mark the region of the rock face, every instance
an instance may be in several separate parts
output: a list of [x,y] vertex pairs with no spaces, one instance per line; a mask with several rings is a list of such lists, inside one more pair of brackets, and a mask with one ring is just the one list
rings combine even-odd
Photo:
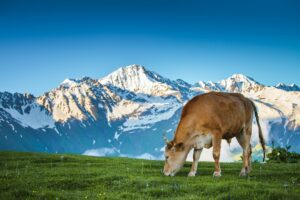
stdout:
[[[6,92],[0,94],[0,150],[9,150],[82,153],[91,155],[130,156],[145,158],[161,158],[163,153],[161,150],[164,145],[162,138],[163,133],[167,133],[167,137],[171,138],[179,120],[182,107],[193,96],[210,91],[239,92],[254,100],[258,108],[265,137],[270,145],[271,141],[280,146],[291,145],[293,150],[300,152],[300,94],[295,85],[291,86],[280,84],[274,87],[265,86],[248,77],[241,74],[236,74],[218,82],[206,82],[200,81],[193,85],[181,80],[172,80],[163,77],[138,65],[133,65],[120,68],[102,79],[96,80],[87,77],[80,79],[66,79],[56,88],[38,97],[28,94],[13,94]],[[239,149],[237,143],[233,142],[232,146],[224,149],[223,155],[229,160],[238,155]],[[258,140],[256,127],[254,128],[254,147]]]

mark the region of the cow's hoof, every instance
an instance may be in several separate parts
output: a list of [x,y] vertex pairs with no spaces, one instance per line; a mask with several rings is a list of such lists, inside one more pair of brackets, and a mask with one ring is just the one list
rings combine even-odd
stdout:
[[242,169],[240,173],[240,176],[243,177],[247,176],[248,174],[247,170],[246,169]]
[[246,177],[248,175],[245,171],[241,171],[243,172],[240,172],[240,176],[242,177]]
[[221,172],[220,171],[216,171],[213,173],[213,177],[221,177]]
[[189,171],[188,177],[195,177],[196,173],[196,172],[191,171],[190,173]]

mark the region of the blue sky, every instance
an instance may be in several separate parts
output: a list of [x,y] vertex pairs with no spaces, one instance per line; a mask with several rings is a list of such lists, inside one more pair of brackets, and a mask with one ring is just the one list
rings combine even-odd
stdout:
[[193,1],[189,0],[175,1],[154,0],[150,1],[128,0],[83,1],[45,0],[28,1],[0,0],[0,91],[21,92],[29,92],[38,95],[55,87],[66,78],[79,78],[85,76],[89,76],[93,78],[101,78],[119,67],[134,64],[141,64],[152,70],[172,79],[180,78],[192,83],[201,80],[211,80],[216,81],[227,77],[234,73],[243,73],[266,85],[273,85],[279,82],[300,84],[300,1],[295,0],[247,1],[230,0],[226,1]]

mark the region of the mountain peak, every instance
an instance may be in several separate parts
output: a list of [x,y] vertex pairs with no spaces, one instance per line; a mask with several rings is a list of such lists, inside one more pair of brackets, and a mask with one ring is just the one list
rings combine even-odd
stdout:
[[95,80],[89,77],[84,77],[80,79],[74,79],[66,78],[60,85],[61,87],[66,88],[70,88],[75,87],[83,83],[87,83],[87,84],[96,82]]
[[121,73],[125,74],[132,73],[137,74],[142,73],[146,73],[147,70],[146,70],[144,66],[136,64],[132,64],[134,65],[130,65],[118,68],[118,69],[108,75],[108,76],[114,74],[121,74]]
[[281,89],[287,91],[300,91],[300,90],[299,86],[294,83],[293,83],[289,85],[282,83],[280,83],[275,86],[275,87],[279,89]]
[[289,86],[293,87],[297,86],[297,87],[299,86],[294,83],[293,83]]
[[263,85],[254,80],[254,79],[243,74],[233,74],[232,76],[226,79],[219,82],[220,85],[226,90],[230,92],[244,92],[257,91],[262,89],[263,87]]
[[112,85],[116,87],[134,92],[138,92],[148,94],[152,94],[154,88],[155,90],[155,86],[165,83],[168,80],[153,72],[146,70],[145,67],[140,65],[135,64],[133,65],[126,66],[120,68],[103,78],[99,80],[100,83],[104,85]]
[[252,81],[257,83],[259,82],[257,82],[252,78],[246,75],[242,74],[233,74],[233,75],[226,79],[234,79],[236,81],[243,82]]
[[74,79],[72,79],[66,78],[60,85],[67,88],[77,86],[79,82],[78,80]]
[[115,75],[132,76],[137,76],[141,78],[143,77],[141,76],[146,76],[150,73],[145,67],[141,65],[133,64],[134,65],[130,65],[123,67],[122,67],[111,73],[110,75]]
[[164,97],[169,96],[173,96],[180,100],[183,98],[181,91],[189,89],[190,85],[182,80],[173,81],[145,68],[144,66],[133,64],[135,65],[130,65],[125,67],[121,67],[107,76],[98,81],[103,85],[112,85],[112,86],[133,92],[148,95]]
[[225,79],[218,82],[214,82],[210,81],[206,82],[200,81],[193,86],[196,88],[201,88],[205,90],[221,91],[232,92],[236,92],[240,93],[261,90],[264,86],[261,84],[255,81],[254,79],[243,74],[234,74],[226,79]]
[[133,70],[145,70],[145,67],[141,65],[137,64],[131,64],[133,65],[129,65],[124,67],[118,68],[120,69],[124,68],[122,69]]

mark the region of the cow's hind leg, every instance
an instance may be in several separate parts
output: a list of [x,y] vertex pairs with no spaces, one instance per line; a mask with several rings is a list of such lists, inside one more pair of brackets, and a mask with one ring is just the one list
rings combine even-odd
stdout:
[[252,154],[250,141],[251,137],[251,129],[249,132],[249,129],[245,128],[244,129],[240,135],[236,137],[239,143],[243,149],[243,165],[242,169],[240,173],[240,176],[246,176],[250,173],[251,167],[251,152]]
[[220,177],[221,175],[221,170],[219,162],[220,156],[221,143],[222,139],[219,134],[215,134],[213,137],[212,141],[213,147],[213,157],[215,161],[215,170],[213,176],[216,177]]
[[191,177],[196,175],[198,163],[201,153],[203,149],[204,148],[197,148],[197,145],[194,149],[193,156],[193,161],[192,165],[191,170],[188,175],[189,176]]
[[252,168],[252,163],[251,165],[252,159],[252,155],[251,157],[252,153],[252,148],[251,144],[249,144],[249,148],[248,161],[249,165],[248,166],[247,173],[249,174],[251,172]]

